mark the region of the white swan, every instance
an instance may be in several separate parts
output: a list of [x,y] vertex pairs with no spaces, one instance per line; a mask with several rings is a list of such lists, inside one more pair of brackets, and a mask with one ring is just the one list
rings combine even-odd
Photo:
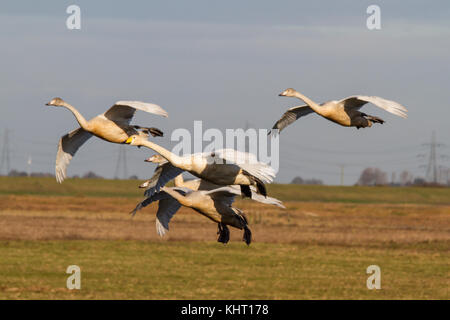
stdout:
[[306,105],[297,106],[289,109],[283,115],[275,124],[272,129],[273,133],[277,129],[281,132],[284,128],[296,121],[299,118],[314,112],[327,119],[343,126],[360,128],[371,127],[373,123],[384,123],[384,120],[377,117],[368,115],[358,111],[361,107],[369,102],[391,113],[406,119],[407,109],[403,106],[396,102],[375,96],[365,96],[361,95],[351,96],[338,101],[331,101],[323,103],[319,105],[304,95],[291,88],[287,88],[279,96],[295,97],[304,101]]
[[251,198],[250,185],[256,185],[257,190],[261,195],[268,196],[264,184],[272,182],[275,175],[274,169],[266,164],[257,161],[256,157],[251,154],[230,149],[223,149],[211,152],[186,155],[181,157],[176,155],[164,148],[137,135],[132,135],[125,143],[137,146],[144,146],[153,150],[161,155],[170,162],[171,166],[161,167],[159,175],[154,175],[154,183],[151,188],[146,190],[146,196],[150,196],[154,193],[159,191],[167,182],[173,179],[185,170],[198,177],[218,185],[240,185],[243,194]]
[[239,209],[232,206],[236,195],[240,195],[240,191],[229,187],[223,187],[207,191],[194,191],[190,189],[177,187],[173,188],[166,187],[162,187],[160,192],[156,193],[139,203],[133,211],[132,214],[153,202],[159,200],[158,208],[156,216],[156,228],[158,235],[163,236],[169,229],[169,223],[174,214],[178,211],[181,205],[191,208],[215,222],[218,223],[219,235],[218,241],[224,243],[229,242],[229,231],[227,225],[240,229],[244,229],[244,233],[243,240],[248,246],[251,241],[251,234],[245,214]]
[[132,135],[138,135],[145,139],[151,134],[154,136],[162,136],[163,134],[158,128],[152,128],[142,127],[130,124],[136,110],[140,110],[166,117],[168,116],[167,112],[158,105],[136,101],[118,101],[108,110],[104,113],[97,116],[88,121],[72,106],[60,98],[54,98],[45,105],[59,107],[64,107],[68,109],[72,112],[81,127],[74,130],[63,136],[59,142],[55,169],[56,179],[60,184],[66,177],[66,169],[70,161],[80,147],[93,135],[109,142],[118,143],[124,143],[126,139]]
[[[185,181],[182,174],[180,174],[174,178],[175,187],[186,188],[190,189],[194,191],[200,190],[204,190],[206,191],[216,189],[222,187],[202,179],[193,179]],[[171,170],[170,167],[173,167],[167,160],[160,155],[157,154],[152,156],[145,160],[147,162],[157,163],[158,167],[155,169],[155,173],[153,177],[143,183],[138,187],[143,188],[147,188],[151,187],[151,184],[156,182],[155,176],[158,176],[164,170]],[[256,189],[254,186],[250,186],[251,194],[251,199],[257,201],[261,203],[273,205],[277,206],[284,209],[286,208],[280,200],[268,196],[266,197],[256,193]],[[233,185],[228,186],[234,189],[242,196],[239,186]]]

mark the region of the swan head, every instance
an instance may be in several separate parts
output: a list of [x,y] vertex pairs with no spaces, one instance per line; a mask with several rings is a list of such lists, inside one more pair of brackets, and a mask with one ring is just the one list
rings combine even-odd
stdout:
[[296,92],[296,90],[292,88],[289,88],[285,90],[281,93],[278,95],[281,96],[294,97]]
[[158,154],[156,154],[144,160],[145,162],[160,163],[164,163],[168,161],[165,158]]
[[63,106],[65,105],[65,101],[62,99],[58,97],[53,98],[50,102],[46,103],[47,106]]

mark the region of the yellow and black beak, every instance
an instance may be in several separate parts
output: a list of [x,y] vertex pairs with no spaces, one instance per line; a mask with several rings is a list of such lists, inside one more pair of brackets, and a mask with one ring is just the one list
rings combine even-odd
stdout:
[[123,143],[127,144],[131,144],[133,140],[133,139],[134,138],[130,137]]

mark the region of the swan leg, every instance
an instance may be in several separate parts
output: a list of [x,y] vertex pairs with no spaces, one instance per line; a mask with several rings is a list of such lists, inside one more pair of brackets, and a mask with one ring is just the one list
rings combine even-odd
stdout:
[[357,128],[358,129],[362,128],[371,127],[372,126],[372,122],[364,117],[368,116],[367,115],[363,113],[359,113],[358,115],[353,117],[351,120],[351,126],[353,126]]
[[373,116],[366,116],[366,119],[374,123],[378,123],[383,124],[385,121],[380,118]]
[[383,124],[385,121],[382,119],[378,117],[369,115],[364,113],[360,113],[360,116],[364,118],[368,123],[367,127],[368,126],[370,127],[372,123],[378,123]]
[[262,183],[258,178],[256,182],[257,191],[262,195],[265,197],[267,197],[267,193],[264,183]]
[[140,129],[144,132],[148,134],[151,134],[153,137],[160,136],[162,137],[163,136],[163,132],[157,128],[152,127],[148,128],[149,127],[143,127],[135,125],[134,128],[136,129]]
[[[261,180],[250,174],[244,170],[243,169],[243,174],[247,176],[252,183],[256,184],[257,192],[265,197],[267,197],[267,192],[264,184]],[[242,187],[241,190],[242,192]],[[251,195],[250,196],[251,198]]]
[[251,198],[252,196],[252,195],[251,191],[250,186],[246,185],[240,185],[241,193],[241,194],[244,198],[246,197]]
[[221,223],[218,223],[218,232],[219,236],[217,241],[225,244],[229,242],[230,234],[230,232],[228,228],[225,224]]
[[251,243],[252,239],[252,234],[250,229],[246,226],[244,226],[243,242],[244,241],[248,246]]

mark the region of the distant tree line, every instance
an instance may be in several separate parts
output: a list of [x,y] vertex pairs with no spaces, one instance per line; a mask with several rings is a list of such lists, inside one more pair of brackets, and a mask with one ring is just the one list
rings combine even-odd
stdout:
[[[400,173],[398,181],[394,181],[394,176],[391,182],[389,183],[388,174],[378,168],[369,167],[364,169],[361,174],[356,184],[356,185],[369,186],[385,185],[398,186],[434,186],[437,184],[429,183],[423,178],[421,177],[414,177],[408,170],[404,170]],[[446,185],[450,186],[450,181],[447,181]]]
[[[378,168],[368,167],[363,170],[356,184],[356,185],[367,186],[380,186],[384,185],[399,186],[435,186],[435,184],[429,183],[422,177],[414,177],[409,171],[404,170],[400,173],[399,178],[394,181],[394,176],[389,183],[389,178],[387,173]],[[305,179],[297,175],[291,182],[291,184],[310,185],[323,185],[323,181],[315,178]],[[101,176],[92,171],[90,171],[81,176],[77,175],[72,176],[72,178],[91,179],[105,179]],[[24,171],[20,171],[13,169],[7,175],[11,177],[24,177],[28,176],[28,173]],[[55,177],[55,175],[50,173],[37,172],[30,173],[30,177]],[[139,176],[131,175],[128,179],[133,180],[137,180]],[[446,185],[450,187],[450,179]],[[440,187],[445,185],[436,185]]]
[[[90,171],[81,176],[77,175],[72,176],[72,178],[79,179],[77,178],[86,179],[103,179],[105,178],[101,176],[92,171]],[[28,173],[24,171],[20,171],[13,169],[8,174],[8,176],[13,177],[24,177],[28,176]],[[33,172],[29,174],[32,177],[55,177],[55,175],[50,173],[37,172]],[[139,178],[135,175],[133,175],[127,179],[131,179],[135,180]]]
[[298,176],[291,181],[291,184],[311,185],[323,185],[323,181],[318,179],[313,178],[311,179],[304,179]]
[[[95,173],[96,172],[90,171],[81,176],[77,175],[72,176],[72,178],[77,179],[81,178],[82,179],[104,179],[104,177]],[[28,173],[24,171],[20,171],[13,169],[8,174],[8,176],[13,177],[24,177],[28,176]],[[55,175],[50,173],[34,172],[30,173],[31,178],[32,177],[55,177]],[[133,180],[137,180],[139,176],[135,175],[131,175],[128,179]],[[119,178],[114,178],[117,179]]]

